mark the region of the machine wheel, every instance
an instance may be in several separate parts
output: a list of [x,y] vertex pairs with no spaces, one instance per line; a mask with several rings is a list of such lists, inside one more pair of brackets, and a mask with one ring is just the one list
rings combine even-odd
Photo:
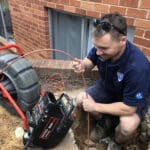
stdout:
[[[2,69],[8,65],[8,64],[12,64],[3,72],[3,77],[4,77],[1,82],[6,88],[14,99],[16,99],[17,103],[22,110],[24,112],[31,109],[37,102],[39,99],[41,89],[41,85],[39,84],[39,80],[37,75],[36,73],[29,62],[24,58],[18,59],[16,62],[12,63],[12,61],[16,59],[19,56],[15,54],[6,54],[0,56],[0,69]],[[0,95],[2,96],[1,93]]]

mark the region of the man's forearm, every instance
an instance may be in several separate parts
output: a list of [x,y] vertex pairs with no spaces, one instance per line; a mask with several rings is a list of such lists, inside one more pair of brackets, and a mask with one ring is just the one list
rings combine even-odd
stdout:
[[136,112],[136,107],[132,107],[127,105],[122,102],[116,102],[114,103],[108,104],[96,103],[95,107],[95,111],[97,112],[109,114],[120,116],[126,115],[130,115]]

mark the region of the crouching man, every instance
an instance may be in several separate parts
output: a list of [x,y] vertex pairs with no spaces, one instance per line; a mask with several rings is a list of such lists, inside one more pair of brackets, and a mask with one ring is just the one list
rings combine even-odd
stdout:
[[[150,66],[149,62],[142,52],[135,46],[127,40],[127,26],[125,18],[119,14],[115,13],[113,14],[107,14],[100,19],[94,22],[93,41],[94,46],[89,52],[86,58],[82,60],[76,59],[73,64],[74,71],[79,73],[84,72],[87,70],[90,70],[97,66],[100,75],[100,79],[97,81],[84,92],[80,93],[77,97],[77,105],[83,107],[84,111],[89,112],[94,114],[97,113],[96,120],[96,124],[95,128],[91,131],[91,138],[94,142],[98,142],[102,138],[106,136],[105,132],[106,128],[104,129],[103,119],[106,124],[105,118],[109,118],[112,122],[115,120],[115,123],[112,123],[112,125],[115,129],[115,143],[119,144],[123,144],[127,142],[132,136],[142,121],[147,110],[147,98],[149,93],[150,81]],[[109,116],[114,116],[119,117],[118,124],[114,124],[118,121]],[[100,132],[101,128],[102,130],[104,131]],[[99,132],[102,133],[98,135]]]

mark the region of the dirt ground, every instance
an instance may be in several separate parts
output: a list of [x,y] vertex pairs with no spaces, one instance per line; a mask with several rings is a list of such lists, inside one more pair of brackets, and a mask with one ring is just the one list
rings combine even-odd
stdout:
[[[2,105],[4,106],[0,105],[0,150],[23,150],[24,148],[24,146],[22,142],[22,138],[17,138],[15,134],[15,132],[18,127],[22,127],[23,124],[22,121],[18,115],[17,116],[15,112],[12,107],[12,110],[11,107],[7,104]],[[78,148],[75,142],[74,136],[72,130],[70,129],[68,133],[61,143],[56,147],[49,150],[78,150]],[[69,92],[69,96],[71,93],[71,96],[75,96],[80,90],[74,90],[76,91]],[[41,148],[36,148],[36,150],[44,150]],[[35,150],[35,148],[29,148],[29,150]]]
[[[12,108],[7,104],[4,105],[0,105],[0,150],[24,150],[24,146],[22,142],[22,138],[17,138],[15,134],[16,129],[23,126],[22,121],[18,115],[16,115],[16,114],[13,108]],[[71,128],[66,136],[60,144],[56,147],[52,149],[47,149],[48,150],[92,150],[104,150],[103,147],[99,147],[98,149],[94,148],[90,148],[88,149],[84,144],[84,142],[87,137],[87,121],[85,115],[80,115],[76,121],[74,122],[72,129]],[[126,148],[126,150],[150,150],[150,147],[149,149],[147,145],[141,144],[140,146],[134,145],[131,146]],[[84,90],[83,87],[82,89],[78,89],[71,91],[67,91],[67,94],[72,97],[76,97],[78,93]],[[39,148],[30,148],[27,150],[45,150],[45,149]],[[74,135],[72,131],[72,130],[73,128],[74,133]],[[80,148],[77,147],[79,146]]]
[[[0,107],[0,127],[1,125],[0,132],[0,150],[24,150],[24,146],[22,142],[22,138],[16,138],[15,132],[16,128],[21,127],[22,127],[22,123],[21,119],[17,116],[10,114],[7,110],[2,107]],[[73,133],[70,129],[68,133],[66,136],[63,140],[56,148],[50,150],[76,150],[78,149],[74,141]],[[35,150],[36,149],[35,148],[29,148],[29,150]],[[44,149],[38,148],[37,147],[36,150],[42,150]]]
[[1,126],[0,131],[0,150],[15,150],[20,148],[22,144],[20,140],[18,141],[15,137],[15,131],[16,127],[22,126],[22,124],[20,118],[16,116],[12,116],[6,109],[1,106],[0,107],[0,128]]

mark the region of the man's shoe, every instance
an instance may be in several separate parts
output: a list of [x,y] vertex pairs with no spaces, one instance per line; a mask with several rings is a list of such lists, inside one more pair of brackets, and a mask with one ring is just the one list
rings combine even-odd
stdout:
[[[95,128],[94,127],[90,134],[90,138],[93,142],[97,143],[98,142],[102,139],[106,137],[111,135],[114,131],[115,128],[118,123],[118,120],[114,119],[114,117],[107,115],[103,115],[101,119],[97,121]],[[115,120],[115,124],[114,122]]]
[[107,137],[102,139],[99,141],[100,142],[96,144],[96,149],[99,150],[123,150],[121,146],[115,143],[110,137]]
[[113,141],[110,141],[108,145],[107,150],[123,150],[123,148],[119,145]]
[[123,147],[113,141],[113,139],[109,137],[107,137],[105,138],[100,140],[98,144],[99,147],[105,147],[105,150],[123,150]]
[[104,128],[103,128],[98,124],[96,124],[95,129],[94,127],[90,134],[90,138],[92,141],[96,143],[100,141],[99,140],[105,137],[106,135],[105,130],[104,132]]

